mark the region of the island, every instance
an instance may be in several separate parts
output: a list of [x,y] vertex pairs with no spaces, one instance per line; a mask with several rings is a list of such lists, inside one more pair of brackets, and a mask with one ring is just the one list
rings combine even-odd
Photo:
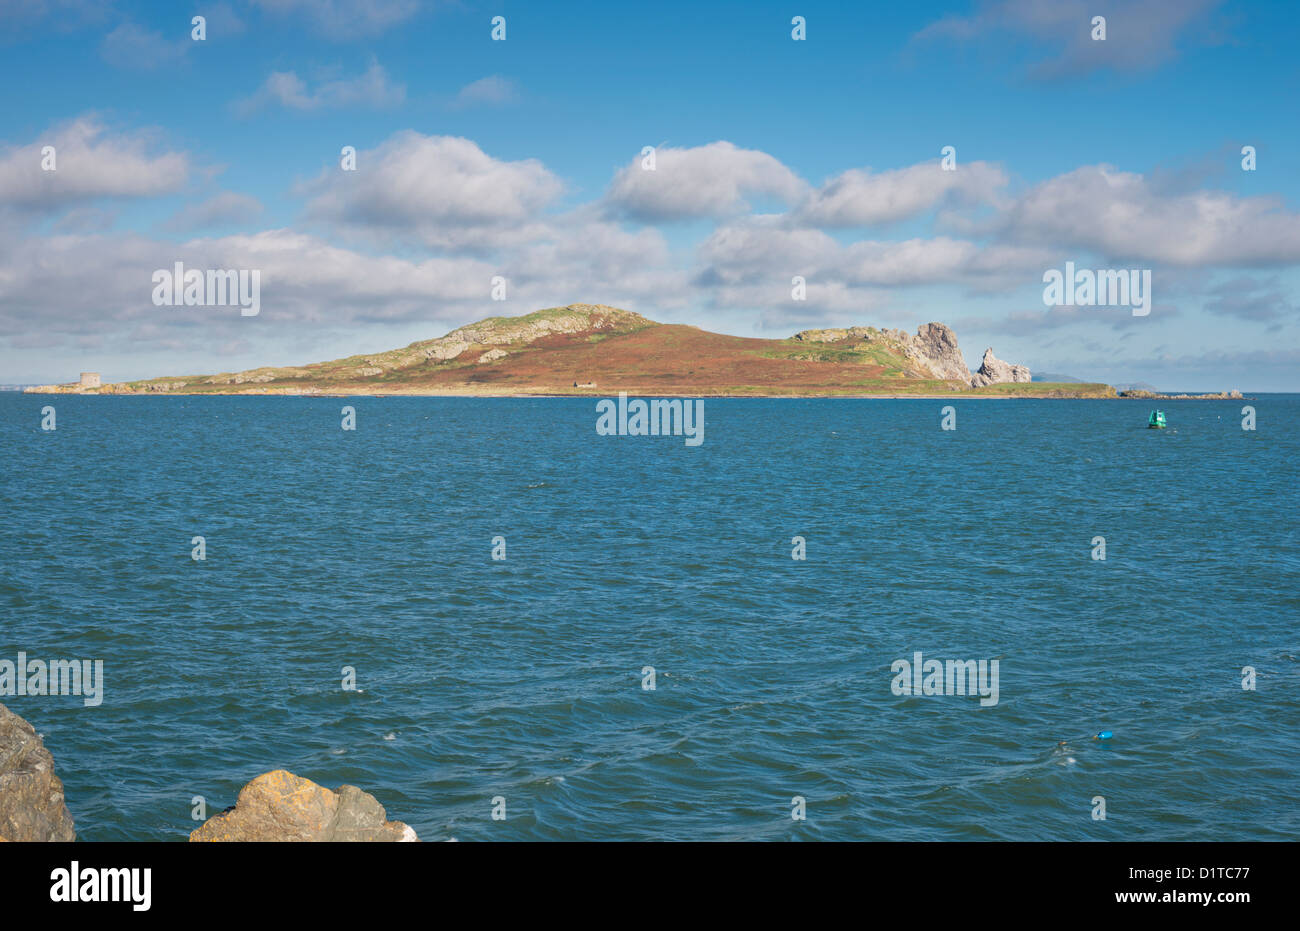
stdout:
[[945,397],[1118,398],[1113,387],[1101,383],[1032,381],[1029,368],[1000,361],[989,347],[977,372],[968,369],[952,328],[937,322],[922,324],[915,333],[867,326],[805,330],[783,340],[722,335],[686,325],[659,323],[637,313],[605,305],[575,304],[512,317],[490,317],[403,348],[298,366],[266,367],[231,373],[161,377],[102,385],[98,377],[71,384],[34,386],[28,392],[115,395],[215,395],[598,396],[609,395],[795,397]]

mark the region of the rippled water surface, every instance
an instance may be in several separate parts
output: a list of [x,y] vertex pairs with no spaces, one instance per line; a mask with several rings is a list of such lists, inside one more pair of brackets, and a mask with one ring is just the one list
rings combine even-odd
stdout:
[[[254,775],[282,766],[325,785],[359,784],[427,839],[1300,839],[1300,558],[1296,525],[1299,397],[1260,396],[1256,432],[1241,430],[1241,402],[1166,402],[1169,430],[1145,430],[1147,404],[1115,401],[707,400],[705,444],[691,449],[680,438],[598,437],[592,400],[0,397],[0,655],[104,660],[104,704],[88,709],[78,697],[0,697],[46,736],[82,840],[185,839],[196,794],[220,811]],[[891,664],[918,651],[933,659],[999,659],[1000,698],[893,695]],[[942,404],[957,408],[957,431],[939,430]],[[340,430],[341,405],[357,407],[357,431]],[[39,429],[43,405],[56,406],[57,431]],[[206,537],[207,561],[190,559],[192,536]],[[359,691],[341,689],[342,667],[356,668]],[[790,559],[794,535],[807,538],[807,561]],[[507,821],[490,819],[492,797],[507,799]],[[790,819],[793,796],[807,799],[807,821]],[[1241,689],[1243,666],[1257,669],[1257,690]],[[1107,560],[1090,558],[1094,536],[1106,537]],[[1092,820],[1094,796],[1106,798],[1107,821]],[[642,667],[656,668],[657,689],[642,689]],[[490,558],[496,535],[506,537],[507,559]]]

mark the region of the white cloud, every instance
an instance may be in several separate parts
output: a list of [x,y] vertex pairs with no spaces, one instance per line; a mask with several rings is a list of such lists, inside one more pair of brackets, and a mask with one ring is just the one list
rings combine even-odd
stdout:
[[188,205],[179,210],[166,222],[166,228],[173,230],[187,230],[200,229],[215,225],[240,223],[255,220],[264,211],[261,203],[254,197],[234,192],[222,192],[200,203]]
[[1000,275],[1015,284],[1023,283],[1026,273],[1036,273],[1050,254],[1031,249],[988,246],[948,237],[914,238],[905,241],[863,240],[842,245],[821,230],[788,228],[778,216],[745,219],[716,229],[701,245],[697,253],[703,267],[698,280],[703,284],[739,284],[760,280],[782,281],[788,292],[791,276],[803,276],[808,283],[836,281],[849,286],[896,287],[942,283],[976,283]]
[[[150,197],[174,192],[183,186],[190,174],[190,161],[186,154],[175,152],[149,153],[153,140],[147,133],[110,134],[92,117],[85,116],[47,132],[44,137],[25,146],[9,148],[0,153],[0,204],[27,210],[47,210],[105,197]],[[42,170],[42,148],[47,145],[55,147],[55,171]]]
[[690,300],[689,272],[674,265],[666,240],[656,228],[629,230],[600,218],[590,206],[534,225],[530,239],[503,251],[499,265],[510,280],[512,301],[532,308],[582,302],[611,304],[633,310],[644,308],[651,314],[666,307],[681,307]]
[[1063,247],[1091,249],[1115,260],[1161,262],[1176,265],[1250,266],[1300,263],[1300,215],[1286,211],[1280,199],[1260,197],[1239,198],[1223,192],[1203,191],[1165,195],[1157,194],[1144,176],[1103,165],[1079,168],[1036,185],[1019,198],[1002,219],[1004,236],[1019,242],[1050,242]]
[[844,250],[844,260],[840,267],[844,275],[850,283],[883,286],[903,286],[955,281],[970,273],[972,264],[981,251],[980,247],[969,241],[939,237],[928,239],[915,238],[904,241],[865,241],[853,243]]
[[634,218],[651,221],[697,218],[719,218],[744,212],[750,208],[746,198],[765,196],[791,204],[805,195],[808,185],[772,155],[763,152],[738,148],[730,142],[720,141],[693,148],[659,147],[655,154],[655,170],[644,170],[640,155],[617,173],[606,195],[606,202],[611,208]]
[[303,111],[352,107],[386,108],[400,105],[405,99],[405,86],[391,81],[382,66],[374,62],[365,72],[354,78],[321,82],[314,91],[294,72],[272,72],[255,94],[235,104],[235,111],[244,116],[270,104]]
[[718,228],[701,243],[697,251],[704,268],[700,278],[702,283],[740,284],[758,277],[774,277],[788,282],[792,276],[814,277],[836,261],[842,250],[832,237],[818,230],[785,228],[778,217],[762,217],[740,220]]
[[454,108],[461,109],[476,106],[499,106],[516,102],[519,98],[519,92],[515,83],[509,79],[499,75],[492,75],[472,82],[461,89],[451,103]]
[[483,248],[530,236],[526,226],[560,195],[564,185],[538,160],[502,161],[490,156],[468,139],[444,136],[425,136],[411,130],[397,133],[375,149],[357,153],[358,170],[354,172],[330,168],[298,190],[309,197],[308,215],[313,219],[389,236],[411,238],[429,245],[451,248]]
[[139,326],[157,327],[158,339],[186,339],[201,346],[209,331],[239,321],[239,314],[220,308],[171,308],[152,305],[152,273],[180,261],[190,268],[258,269],[261,273],[262,310],[255,322],[274,328],[308,323],[342,327],[362,321],[404,321],[453,317],[471,304],[487,305],[493,265],[465,258],[431,258],[417,261],[389,256],[372,256],[334,246],[318,238],[284,229],[172,243],[136,235],[35,237],[0,244],[0,331],[12,344],[30,336],[46,340],[96,334],[109,341],[137,339]]
[[1000,167],[979,161],[962,164],[952,171],[942,170],[939,160],[877,173],[866,170],[849,170],[829,180],[813,193],[793,214],[792,222],[824,228],[843,228],[895,222],[918,215],[943,203],[980,204],[994,202],[1009,181]]

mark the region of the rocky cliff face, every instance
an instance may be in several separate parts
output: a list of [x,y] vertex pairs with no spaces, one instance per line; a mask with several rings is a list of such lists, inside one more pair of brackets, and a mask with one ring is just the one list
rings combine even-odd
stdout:
[[919,357],[923,359],[937,378],[965,381],[971,377],[963,356],[958,347],[956,335],[952,329],[942,323],[932,322],[919,327],[916,335],[911,342]]
[[69,842],[75,840],[74,822],[65,804],[62,783],[54,772],[54,761],[40,737],[29,723],[0,704],[0,840],[39,842]]
[[971,378],[971,385],[976,388],[995,383],[1026,383],[1032,380],[1030,370],[1025,366],[1011,364],[996,358],[990,346],[984,354],[980,368]]
[[980,370],[973,374],[968,370],[953,330],[943,323],[931,322],[919,327],[915,335],[896,329],[878,329],[869,327],[832,328],[800,331],[793,338],[803,341],[832,343],[848,341],[880,345],[907,361],[915,376],[960,382],[976,388],[995,383],[1032,381],[1030,370],[1024,366],[1010,364],[996,358],[990,348],[986,350]]
[[905,360],[914,376],[968,383],[971,377],[957,343],[957,338],[952,329],[942,323],[932,322],[920,326],[914,335],[899,329],[879,329],[872,327],[833,328],[801,331],[793,337],[798,340],[812,342],[837,342],[848,341],[879,345]]
[[415,831],[404,823],[387,821],[386,811],[374,797],[353,786],[345,785],[335,792],[283,770],[276,770],[256,778],[241,791],[235,807],[211,818],[190,834],[190,842],[401,842],[418,840]]

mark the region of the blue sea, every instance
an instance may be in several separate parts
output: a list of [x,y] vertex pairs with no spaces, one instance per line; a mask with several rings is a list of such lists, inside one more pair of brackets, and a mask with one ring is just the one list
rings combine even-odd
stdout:
[[[0,394],[0,658],[103,660],[103,704],[68,695],[0,697],[44,734],[82,840],[185,840],[199,796],[217,813],[256,775],[281,767],[332,788],[349,782],[370,792],[425,840],[1299,840],[1300,830],[1300,537],[1296,530],[1300,395],[1262,395],[1251,401],[1165,401],[1169,429],[1146,430],[1149,403],[1139,401],[706,399],[704,444],[691,448],[679,437],[597,436],[595,399],[95,397]],[[897,694],[896,660],[998,661],[998,703],[969,694]],[[356,430],[341,430],[343,405],[356,407]],[[1255,406],[1258,429],[1242,430],[1243,405]],[[56,408],[56,430],[41,430],[43,406]],[[941,430],[942,407],[951,404],[957,429]],[[203,536],[206,559],[192,559],[193,537]]]

